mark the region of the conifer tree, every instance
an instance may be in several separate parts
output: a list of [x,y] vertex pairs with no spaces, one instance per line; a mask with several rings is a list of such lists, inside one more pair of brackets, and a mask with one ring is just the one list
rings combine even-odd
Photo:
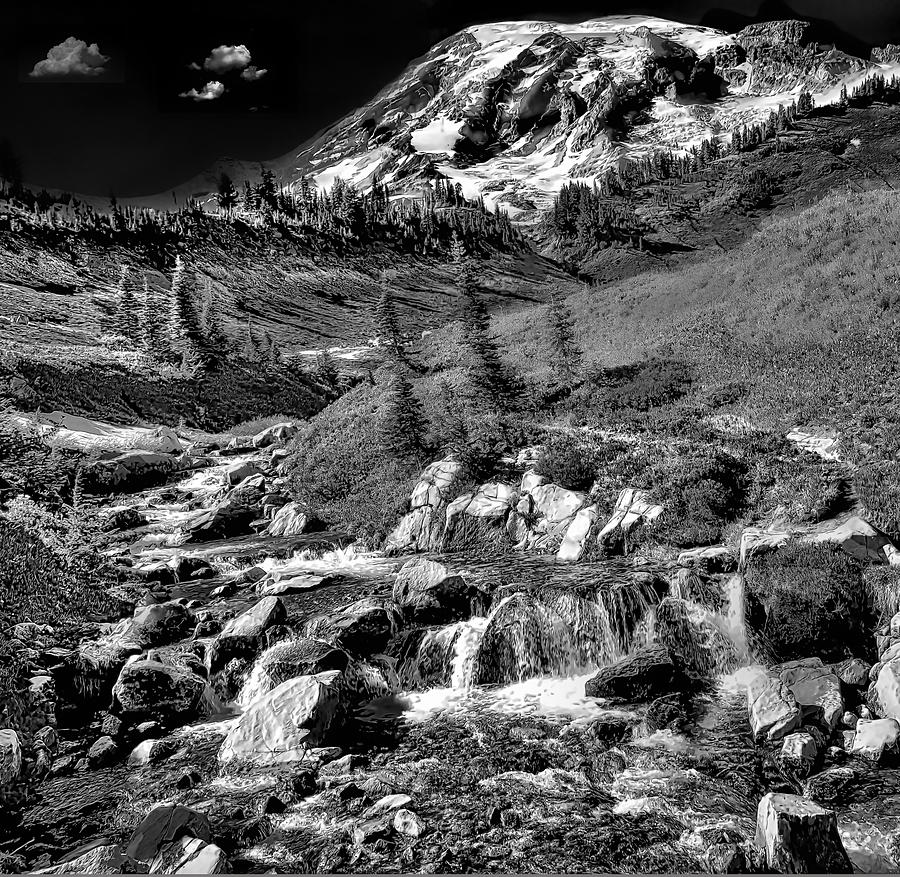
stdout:
[[259,362],[261,359],[261,349],[255,334],[251,318],[248,315],[245,339],[242,351],[242,358],[249,362]]
[[577,375],[580,369],[582,360],[582,354],[575,339],[574,324],[570,309],[564,299],[554,291],[551,296],[548,308],[548,318],[551,334],[551,347],[554,364],[561,377],[567,381],[572,381]]
[[339,394],[340,386],[340,377],[333,357],[328,349],[324,348],[317,356],[316,363],[316,368],[314,374],[317,381],[331,394],[335,397]]
[[165,334],[159,299],[155,290],[151,288],[146,274],[143,280],[141,318],[142,330],[142,340],[145,351],[152,357],[161,359],[165,348]]
[[230,177],[226,174],[222,173],[218,181],[217,201],[221,212],[227,216],[231,215],[238,204],[240,196]]
[[419,462],[422,458],[425,446],[426,423],[421,404],[415,394],[404,368],[396,363],[388,386],[385,418],[382,424],[384,448],[399,458],[408,462]]
[[375,309],[375,327],[380,342],[389,357],[397,359],[403,359],[403,343],[400,328],[399,320],[390,291],[385,288],[380,296]]
[[228,346],[228,339],[222,322],[220,309],[217,295],[211,280],[207,277],[204,286],[203,306],[200,323],[200,328],[202,339],[203,357],[207,367],[213,368],[222,363],[226,358]]
[[132,280],[127,268],[123,264],[120,268],[120,276],[118,297],[115,315],[115,331],[117,335],[132,343],[139,341],[140,335],[138,302],[132,288]]
[[170,350],[175,358],[181,361],[186,370],[196,368],[199,359],[198,354],[199,329],[193,302],[192,285],[180,256],[177,255],[171,284],[169,301],[170,305],[167,333]]

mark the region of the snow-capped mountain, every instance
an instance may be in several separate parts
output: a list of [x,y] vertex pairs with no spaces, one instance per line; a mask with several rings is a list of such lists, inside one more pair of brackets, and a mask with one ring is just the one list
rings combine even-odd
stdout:
[[612,16],[573,24],[542,21],[501,22],[470,27],[439,43],[366,105],[329,128],[297,151],[272,164],[286,185],[305,175],[321,188],[339,176],[365,188],[376,176],[400,191],[416,190],[435,170],[460,183],[466,196],[482,195],[489,205],[501,207],[523,222],[549,203],[561,184],[572,179],[590,180],[624,159],[663,148],[681,151],[712,137],[730,138],[733,128],[765,119],[780,104],[789,105],[805,88],[821,103],[837,99],[842,83],[851,88],[876,71],[890,75],[900,69],[893,54],[875,56],[868,62],[812,40],[807,22],[790,21],[755,24],[735,34],[644,16]]

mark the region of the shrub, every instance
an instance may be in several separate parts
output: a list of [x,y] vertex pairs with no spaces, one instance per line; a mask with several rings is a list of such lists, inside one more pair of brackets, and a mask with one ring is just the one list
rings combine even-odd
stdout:
[[669,404],[683,397],[690,389],[693,379],[691,367],[679,360],[654,359],[625,366],[595,368],[581,387],[572,394],[570,403],[574,412],[587,408],[595,412],[621,413],[629,411],[644,412]]
[[892,538],[900,538],[900,461],[891,460],[864,463],[858,467],[854,480],[855,490],[865,509],[868,519],[877,527]]
[[[838,660],[851,656],[869,658],[874,644],[872,634],[876,619],[871,600],[862,585],[863,566],[838,548],[791,542],[782,549],[754,557],[746,574],[746,594],[762,610],[755,613],[760,631],[771,644],[777,659],[788,660],[816,656],[828,661]],[[750,612],[751,624],[755,615]]]
[[571,490],[587,491],[592,487],[601,470],[613,460],[621,456],[627,447],[621,442],[599,440],[586,435],[566,432],[556,432],[551,434],[542,447],[536,466],[537,473],[549,481]]
[[651,496],[665,508],[654,529],[657,538],[680,547],[708,544],[719,541],[722,537],[725,526],[739,516],[745,505],[747,485],[747,467],[744,461],[720,449],[712,447],[701,447],[657,464],[648,474]]
[[376,543],[383,541],[405,509],[410,493],[419,473],[419,467],[396,459],[382,447],[382,426],[386,412],[386,396],[380,387],[363,384],[350,391],[311,420],[292,443],[286,469],[292,496],[330,525]]

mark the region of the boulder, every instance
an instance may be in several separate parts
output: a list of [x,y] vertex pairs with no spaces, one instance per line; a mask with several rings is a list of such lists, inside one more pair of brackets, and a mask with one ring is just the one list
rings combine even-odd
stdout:
[[584,493],[566,489],[556,484],[551,484],[534,485],[530,491],[534,512],[539,517],[535,528],[543,532],[562,536],[580,509],[585,505],[586,497]]
[[398,607],[390,601],[373,598],[367,598],[355,602],[334,614],[313,618],[306,624],[305,631],[307,636],[324,640],[353,654],[370,655],[384,651],[389,641],[401,628],[402,616]]
[[133,450],[122,453],[106,455],[84,467],[85,477],[91,482],[98,482],[107,488],[111,486],[122,488],[126,486],[137,486],[142,483],[146,484],[149,480],[161,480],[176,470],[180,464],[178,458],[167,453]]
[[244,706],[288,680],[302,676],[311,676],[330,671],[346,671],[350,662],[349,654],[324,641],[306,637],[301,637],[275,643],[264,651],[256,661],[240,694],[239,701]]
[[87,756],[89,763],[94,767],[105,766],[112,763],[118,757],[119,751],[118,747],[114,740],[109,736],[102,736],[95,741],[88,751]]
[[859,719],[856,726],[856,732],[850,753],[877,763],[895,760],[900,756],[900,725],[893,717],[873,720]]
[[140,659],[124,665],[113,688],[113,697],[116,710],[130,719],[142,719],[173,720],[194,717],[200,712],[207,686],[206,680],[184,667],[170,665],[148,659]]
[[308,515],[297,502],[288,502],[277,511],[266,530],[266,534],[272,536],[294,536],[304,533],[308,525]]
[[613,698],[622,698],[628,700],[646,699],[670,693],[676,682],[676,668],[666,647],[655,645],[639,649],[609,666],[600,669],[585,685],[585,694],[590,697]]
[[736,662],[737,657],[733,643],[717,628],[701,617],[693,617],[686,601],[676,597],[665,597],[657,608],[656,637],[658,643],[666,647],[679,670],[693,679],[705,679],[715,674],[732,669]]
[[113,634],[123,643],[134,643],[142,648],[169,644],[183,638],[194,625],[193,616],[187,608],[179,602],[168,601],[138,608],[132,617],[113,630]]
[[395,812],[393,821],[394,831],[407,837],[416,838],[420,837],[423,833],[425,829],[424,821],[414,812],[404,808],[400,808]]
[[850,658],[834,666],[833,671],[843,685],[852,689],[862,689],[868,686],[869,680],[870,665],[866,662],[857,658]]
[[779,677],[767,671],[761,671],[751,679],[747,689],[749,718],[754,739],[766,738],[772,742],[781,739],[801,724],[801,711],[790,690]]
[[156,859],[160,852],[174,842],[184,838],[193,838],[209,843],[212,839],[209,819],[203,813],[185,806],[174,804],[164,804],[153,808],[134,830],[127,845],[126,853],[132,860],[148,865]]
[[261,469],[255,461],[246,460],[233,463],[227,466],[224,471],[225,477],[229,485],[234,486],[238,485],[247,478],[263,474]]
[[397,574],[393,590],[393,600],[408,617],[422,623],[444,623],[469,618],[483,593],[475,585],[467,582],[462,576],[450,574],[445,566],[422,557],[416,557],[404,564]]
[[206,657],[206,666],[211,673],[216,672],[234,658],[246,658],[253,657],[263,645],[266,629],[287,621],[287,611],[282,600],[276,596],[266,596],[245,611],[228,622],[207,650]]
[[783,768],[799,777],[806,777],[811,773],[819,755],[819,746],[813,735],[808,732],[795,732],[784,737],[779,755],[779,761]]
[[447,504],[450,493],[462,470],[462,464],[449,458],[431,464],[424,470],[411,495],[410,509],[387,539],[385,545],[385,552],[390,556],[408,552],[425,551],[439,547],[443,523],[442,516],[436,513]]
[[0,787],[8,785],[14,782],[19,778],[22,768],[22,751],[19,737],[16,731],[11,729],[0,729]]
[[251,441],[253,447],[258,448],[268,447],[274,444],[286,442],[292,438],[298,433],[300,428],[297,424],[290,422],[281,422],[268,427],[262,430],[254,436]]
[[340,719],[341,697],[340,684],[342,675],[338,670],[289,679],[250,704],[231,729],[220,747],[218,756],[220,763],[243,762],[265,765],[308,760],[308,748],[322,745],[329,731]]
[[809,658],[785,663],[777,668],[780,678],[790,691],[801,710],[803,721],[810,720],[822,723],[825,729],[830,732],[836,729],[844,712],[844,702],[838,677],[818,658]]
[[629,488],[621,490],[616,502],[613,513],[597,536],[598,542],[602,544],[611,540],[617,536],[625,536],[634,526],[640,522],[651,524],[662,514],[663,508],[660,504],[654,503],[649,499],[649,495],[646,491]]
[[261,475],[254,475],[244,479],[213,507],[201,512],[184,526],[189,542],[201,542],[247,534],[251,530],[251,525],[260,515],[260,503],[265,492],[265,478]]
[[172,747],[169,743],[156,739],[146,739],[137,744],[129,755],[126,762],[129,767],[142,767],[160,762],[172,753]]
[[182,837],[162,847],[151,862],[149,868],[150,874],[213,874],[226,873],[228,869],[228,860],[221,848],[198,837]]
[[797,795],[769,793],[760,801],[757,813],[756,844],[764,851],[768,867],[780,873],[852,873],[852,865],[839,835],[835,813]]
[[900,720],[900,658],[894,658],[885,662],[881,666],[874,684],[874,691],[877,696],[878,716]]

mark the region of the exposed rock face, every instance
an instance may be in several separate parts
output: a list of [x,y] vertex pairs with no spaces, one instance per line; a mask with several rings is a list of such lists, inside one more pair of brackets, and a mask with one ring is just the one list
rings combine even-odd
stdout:
[[251,460],[247,460],[234,463],[225,468],[225,476],[229,485],[236,486],[249,477],[262,474],[262,471],[257,463]]
[[779,21],[760,22],[747,26],[735,35],[736,42],[745,49],[779,46],[805,46],[809,41],[808,36],[811,26],[809,22],[798,20],[783,20]]
[[688,676],[699,679],[707,678],[712,674],[729,669],[736,659],[733,643],[716,628],[701,619],[692,619],[689,607],[684,600],[674,597],[666,597],[657,608],[657,620],[656,637],[659,643],[667,648],[675,664]]
[[461,464],[449,458],[431,464],[424,470],[411,496],[410,509],[386,540],[385,550],[388,555],[429,550],[439,548],[443,524],[440,513],[446,506],[453,487],[461,473]]
[[765,853],[768,866],[780,873],[851,873],[853,869],[838,832],[835,812],[821,807],[808,799],[794,795],[769,793],[763,798],[758,805],[756,843]]
[[149,867],[150,874],[213,874],[226,873],[228,869],[228,860],[221,848],[196,837],[182,837],[161,848]]
[[600,669],[596,675],[585,683],[585,692],[587,696],[605,698],[610,697],[634,700],[650,698],[669,693],[675,685],[676,675],[676,668],[667,649],[661,646],[649,646],[638,650],[609,666]]
[[168,720],[193,717],[198,713],[207,687],[206,681],[184,667],[168,665],[155,660],[143,659],[130,663],[123,667],[113,688],[113,697],[118,711],[132,719],[157,719]]
[[766,738],[771,741],[779,740],[801,724],[801,710],[787,685],[777,676],[769,672],[761,672],[753,678],[748,686],[748,705],[751,728],[755,739]]
[[120,623],[119,629],[114,629],[113,634],[122,642],[133,643],[143,648],[168,644],[176,641],[181,638],[193,627],[194,621],[192,614],[183,604],[173,601],[138,608],[135,612],[133,618]]
[[640,522],[653,523],[662,513],[664,507],[650,501],[648,495],[645,491],[628,488],[622,491],[619,495],[612,515],[597,536],[597,541],[602,544],[626,537],[633,527]]
[[274,444],[282,443],[286,442],[295,436],[299,431],[299,426],[291,422],[286,422],[273,425],[262,430],[253,437],[251,442],[254,447],[259,448],[268,447]]
[[878,702],[880,716],[900,720],[900,656],[884,662],[880,667],[874,687]]
[[200,513],[185,526],[190,541],[199,542],[245,534],[249,531],[250,525],[259,515],[260,504],[266,488],[264,475],[252,475],[242,481],[227,494],[217,505]]
[[397,575],[393,590],[393,599],[408,617],[423,623],[444,623],[470,617],[473,613],[473,605],[481,596],[480,590],[467,582],[462,576],[452,574],[441,564],[422,558],[414,558],[403,565]]
[[210,672],[215,672],[235,657],[244,658],[251,657],[262,647],[266,630],[285,621],[288,616],[283,602],[278,596],[267,596],[260,600],[252,607],[229,621],[207,651],[206,664]]
[[134,450],[121,453],[111,453],[85,467],[85,477],[107,488],[114,486],[120,489],[127,487],[135,488],[149,482],[158,482],[178,469],[179,459],[167,453]]
[[868,663],[857,658],[851,658],[834,666],[833,671],[842,684],[851,689],[861,689],[867,687],[869,680],[869,673],[871,668]]
[[451,544],[462,517],[468,517],[483,521],[494,521],[503,523],[515,506],[518,494],[513,486],[498,482],[491,482],[479,486],[474,492],[461,495],[451,502],[446,509],[446,523],[441,544],[445,547]]
[[814,736],[808,732],[796,732],[788,735],[784,738],[779,756],[779,760],[783,767],[799,777],[805,777],[811,773],[819,755],[819,745]]
[[402,620],[401,614],[397,606],[389,601],[368,598],[353,603],[338,613],[312,619],[306,624],[305,633],[309,636],[324,640],[353,654],[368,655],[383,651],[391,637],[399,630]]
[[340,686],[342,675],[338,670],[319,674],[289,679],[249,705],[222,743],[218,757],[222,764],[239,761],[267,764],[302,761],[309,757],[308,748],[322,745],[329,730],[339,720],[341,703]]

